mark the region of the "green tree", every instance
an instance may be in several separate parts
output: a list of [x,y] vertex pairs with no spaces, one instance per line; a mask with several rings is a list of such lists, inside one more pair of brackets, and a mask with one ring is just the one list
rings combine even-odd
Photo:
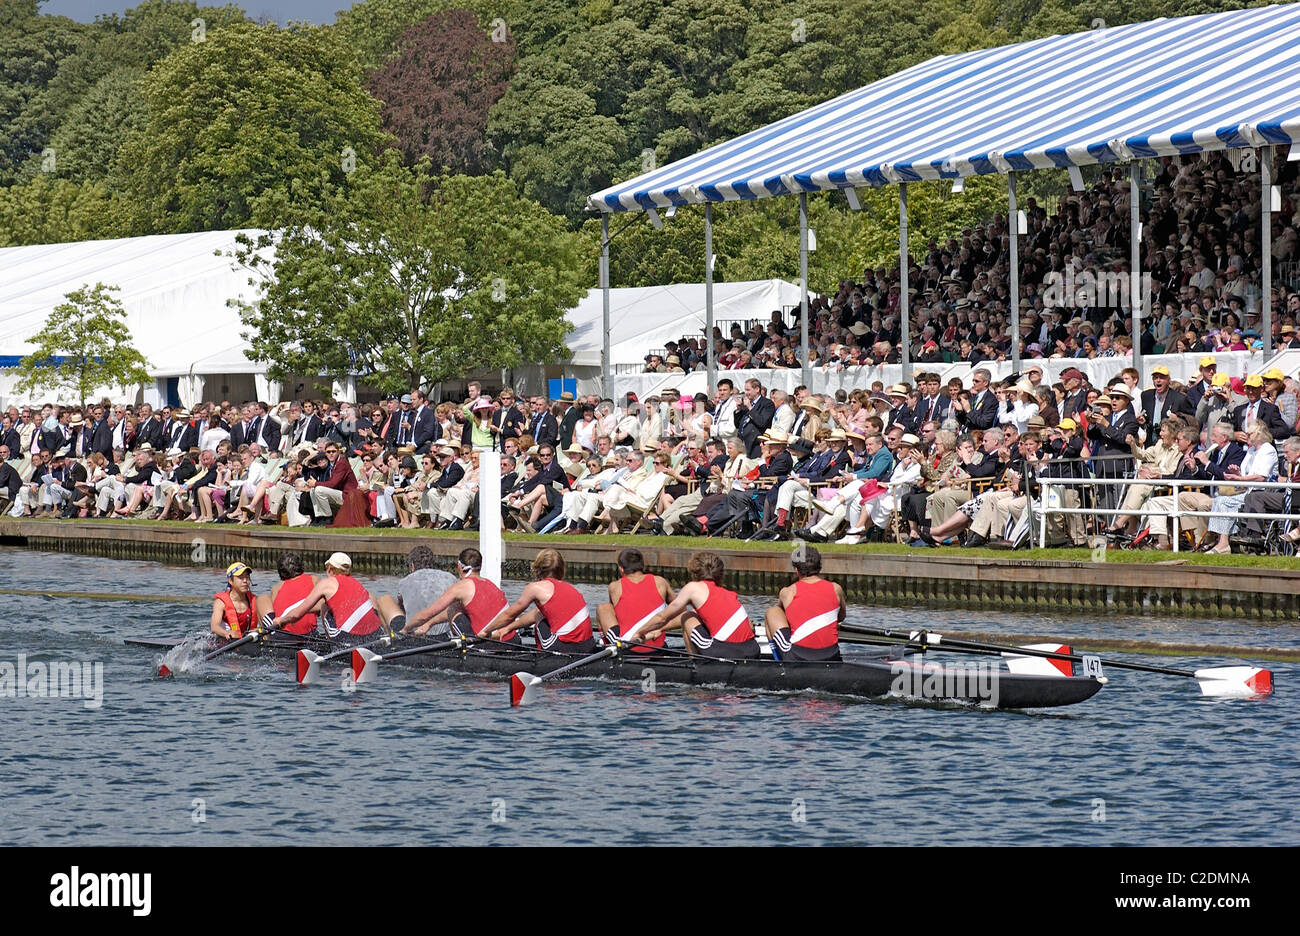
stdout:
[[234,228],[249,225],[276,226],[289,206],[323,202],[332,188],[341,185],[354,164],[376,152],[387,140],[379,126],[379,104],[362,88],[361,73],[352,54],[333,33],[321,28],[281,29],[239,23],[206,34],[205,41],[180,46],[150,72],[143,87],[148,112],[142,127],[123,141],[114,170],[114,181],[136,203],[149,230],[171,232]]
[[113,293],[118,289],[98,283],[92,288],[86,286],[65,295],[68,301],[55,307],[42,330],[27,340],[37,348],[21,359],[15,369],[19,378],[15,386],[19,393],[28,393],[34,390],[70,388],[78,401],[86,401],[97,387],[124,387],[149,381],[145,358],[132,346],[123,308]]
[[105,183],[87,180],[77,183],[42,173],[26,183],[0,189],[0,247],[108,238],[133,234],[127,223],[127,210],[119,196],[111,192]]
[[[393,150],[375,164],[363,164],[323,209],[304,212],[286,230],[254,241],[245,237],[236,257],[262,278],[259,299],[241,306],[252,360],[268,363],[271,376],[360,374],[384,391],[399,391],[478,371],[554,360],[565,354],[566,312],[582,296],[587,285],[576,236],[538,205],[520,197],[515,187],[501,172],[479,177],[431,175],[427,161],[408,169]],[[274,244],[273,262],[265,250]]]

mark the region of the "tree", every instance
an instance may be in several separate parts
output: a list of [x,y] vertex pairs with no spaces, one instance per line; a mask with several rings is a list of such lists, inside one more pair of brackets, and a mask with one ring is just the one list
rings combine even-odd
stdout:
[[0,247],[99,239],[123,236],[133,233],[126,224],[127,211],[120,196],[111,192],[103,182],[84,181],[77,183],[42,173],[27,183],[0,189]]
[[354,164],[375,152],[388,140],[379,127],[379,105],[363,88],[355,57],[334,34],[322,28],[281,29],[239,23],[207,33],[205,40],[180,46],[148,73],[143,86],[148,112],[143,125],[123,142],[114,169],[114,181],[138,203],[145,223],[153,231],[177,232],[275,225],[294,204],[321,204],[332,188],[341,185]]
[[112,294],[117,288],[98,283],[92,288],[84,287],[66,294],[67,301],[55,307],[41,332],[28,339],[37,349],[21,359],[15,370],[19,378],[15,387],[20,394],[39,389],[72,388],[78,401],[85,402],[97,386],[124,387],[149,381],[145,358],[133,348],[122,305]]
[[480,177],[432,175],[426,160],[411,169],[391,150],[376,164],[363,164],[324,209],[306,212],[279,234],[244,240],[235,256],[261,277],[259,300],[240,306],[253,361],[265,362],[275,380],[292,374],[361,375],[383,391],[395,392],[478,371],[551,361],[565,354],[565,310],[575,305],[586,289],[576,236],[538,205],[523,199],[502,172]]
[[458,172],[479,173],[485,166],[485,133],[488,111],[505,92],[514,69],[514,42],[504,30],[500,41],[480,26],[473,12],[454,10],[434,15],[406,31],[398,41],[399,54],[370,77],[368,84],[371,93],[383,103],[383,128],[394,135],[407,160],[413,163],[427,155],[433,164]]

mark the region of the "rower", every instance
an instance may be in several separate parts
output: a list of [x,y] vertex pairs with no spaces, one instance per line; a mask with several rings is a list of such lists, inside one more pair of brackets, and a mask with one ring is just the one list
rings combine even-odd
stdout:
[[[460,579],[426,607],[410,616],[400,632],[424,636],[434,624],[448,623],[457,635],[481,635],[506,610],[508,603],[504,592],[493,582],[481,576],[483,558],[479,550],[471,547],[464,550],[458,555],[457,564]],[[521,643],[517,634],[512,636],[514,643]]]
[[845,620],[847,609],[845,595],[840,585],[820,577],[822,559],[819,551],[812,547],[805,547],[792,557],[792,564],[798,576],[797,581],[779,591],[778,604],[766,611],[765,628],[783,660],[811,662],[837,661],[841,659],[838,642],[838,624]]
[[634,652],[648,652],[664,646],[665,638],[662,633],[652,642],[643,641],[641,634],[652,618],[667,607],[675,598],[672,588],[664,578],[644,572],[644,557],[637,548],[626,548],[617,556],[617,564],[621,577],[608,585],[609,602],[601,603],[597,609],[598,626],[603,635],[613,630],[619,638],[641,640],[643,644],[631,647]]
[[271,625],[277,627],[291,624],[318,606],[322,599],[333,623],[326,622],[326,633],[333,637],[342,633],[354,638],[372,634],[382,628],[382,621],[367,590],[350,574],[352,564],[349,556],[341,552],[334,552],[325,563],[325,577],[318,580],[301,604],[276,616]]
[[687,570],[691,580],[668,606],[657,614],[646,626],[643,639],[647,642],[657,639],[668,629],[679,626],[683,629],[688,651],[707,650],[711,656],[729,659],[757,659],[761,654],[747,613],[734,592],[722,588],[716,583],[724,571],[723,560],[715,553],[701,552],[693,555],[688,562]]
[[254,610],[256,606],[256,599],[251,590],[251,568],[241,562],[234,562],[226,569],[227,590],[215,594],[210,627],[213,634],[228,639],[237,639],[249,633],[254,624]]
[[[560,553],[552,548],[539,551],[531,566],[535,581],[526,585],[519,599],[498,616],[483,632],[483,636],[500,638],[530,624],[535,626],[538,649],[559,651],[568,654],[584,656],[595,652],[596,644],[585,599],[575,587],[564,581],[565,563]],[[537,609],[528,610],[535,602]]]
[[[269,612],[273,618],[301,605],[313,589],[317,581],[315,577],[305,572],[304,562],[300,554],[293,552],[282,553],[277,563],[277,572],[281,581],[275,584],[269,594],[256,597],[259,619]],[[283,629],[287,634],[308,635],[316,631],[318,606],[312,606],[299,618]]]

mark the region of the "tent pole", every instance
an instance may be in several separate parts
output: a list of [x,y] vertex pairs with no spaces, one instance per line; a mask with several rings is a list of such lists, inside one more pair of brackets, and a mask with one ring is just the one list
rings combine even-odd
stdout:
[[1012,372],[1019,373],[1021,364],[1020,349],[1020,293],[1019,289],[1018,210],[1016,180],[1016,171],[1008,171],[1008,202],[1009,206],[1008,219],[1010,239],[1010,274],[1009,287],[1011,307],[1011,326]]
[[902,368],[902,380],[910,383],[912,372],[910,357],[910,307],[909,284],[907,183],[899,183],[900,212],[899,217],[900,283],[901,350],[900,357]]
[[808,251],[809,241],[808,232],[807,199],[806,193],[800,191],[799,200],[800,247],[800,279],[801,301],[800,329],[801,343],[801,362],[802,366],[801,383],[807,386],[811,384],[811,371],[809,359],[808,314]]
[[602,213],[601,222],[602,228],[600,265],[599,270],[600,286],[602,290],[603,314],[602,381],[603,396],[612,399],[613,394],[610,340],[610,320],[609,243],[609,213]]
[[1130,333],[1133,343],[1133,367],[1139,372],[1139,386],[1145,386],[1145,379],[1142,375],[1142,361],[1141,338],[1143,330],[1142,321],[1142,308],[1145,298],[1142,288],[1141,263],[1140,187],[1142,176],[1142,165],[1139,159],[1133,159],[1130,163],[1130,268],[1130,294],[1129,301],[1132,317],[1132,327]]
[[1262,310],[1261,329],[1265,357],[1273,351],[1271,294],[1272,284],[1271,228],[1272,177],[1273,148],[1270,144],[1261,148],[1260,170],[1261,174],[1261,239],[1262,285],[1261,306]]
[[714,335],[713,269],[712,203],[706,201],[705,208],[704,234],[705,240],[705,292],[706,314],[705,337],[707,353],[707,392],[711,399],[715,394],[717,382]]

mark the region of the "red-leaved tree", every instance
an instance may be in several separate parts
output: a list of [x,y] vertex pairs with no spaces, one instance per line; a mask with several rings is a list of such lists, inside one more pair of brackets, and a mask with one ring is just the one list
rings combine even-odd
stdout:
[[408,163],[427,155],[436,167],[472,174],[486,171],[485,132],[490,108],[506,91],[515,66],[515,43],[504,29],[483,29],[474,13],[464,10],[450,10],[434,15],[407,30],[397,41],[397,56],[369,76],[369,91],[383,103],[382,116],[384,128],[394,135]]

